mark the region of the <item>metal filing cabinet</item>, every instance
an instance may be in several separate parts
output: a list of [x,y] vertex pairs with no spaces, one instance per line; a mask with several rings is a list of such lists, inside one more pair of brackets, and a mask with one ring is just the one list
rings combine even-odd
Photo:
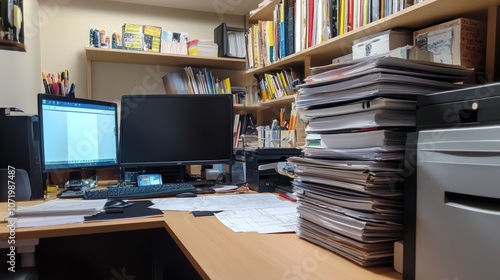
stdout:
[[[419,99],[417,111],[417,123],[418,139],[416,143],[415,234],[413,269],[405,261],[404,274],[406,279],[461,279],[499,279],[500,273],[500,83],[481,86],[426,96]],[[408,255],[407,251],[405,239],[405,259]]]

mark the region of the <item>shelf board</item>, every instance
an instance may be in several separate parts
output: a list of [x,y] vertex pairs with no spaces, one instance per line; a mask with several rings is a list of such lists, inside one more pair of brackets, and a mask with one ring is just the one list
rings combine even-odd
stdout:
[[25,52],[26,51],[24,43],[15,41],[0,39],[0,49],[8,50],[19,51]]
[[247,110],[254,111],[264,110],[269,108],[273,108],[280,105],[285,105],[295,101],[296,94],[292,95],[286,96],[271,100],[261,101],[251,105],[247,105],[241,104],[234,105],[234,110],[237,111]]
[[279,3],[279,0],[272,0],[265,4],[253,14],[249,16],[249,20],[251,21],[266,20],[272,20],[273,16],[274,15],[272,15],[276,5]]
[[[267,66],[248,70],[244,74],[248,75],[261,74],[271,71],[288,67],[304,67],[304,58],[311,57],[311,67],[330,64],[333,59],[347,54],[352,52],[352,42],[357,39],[390,29],[401,28],[415,30],[464,16],[476,16],[481,13],[485,15],[489,7],[500,5],[500,0],[483,0],[479,1],[461,0],[425,0],[425,1],[407,8],[397,13],[393,14],[349,32],[330,39],[326,41],[297,53],[295,53]],[[270,18],[272,18],[272,11],[264,16],[264,9],[259,16]]]
[[190,55],[157,53],[138,51],[114,49],[85,48],[86,57],[88,61],[97,62],[123,63],[128,64],[159,65],[177,67],[183,67],[188,66],[204,68],[224,69],[235,70],[245,70],[246,64],[245,59],[241,59],[218,57],[210,57]]

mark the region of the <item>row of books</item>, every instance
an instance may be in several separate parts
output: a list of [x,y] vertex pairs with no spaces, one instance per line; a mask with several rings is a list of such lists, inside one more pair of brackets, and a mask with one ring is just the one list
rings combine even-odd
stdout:
[[246,104],[247,91],[245,87],[237,87],[233,86],[232,88],[231,86],[231,92],[233,95],[233,104],[236,105],[242,105]]
[[163,82],[166,93],[179,94],[231,94],[231,87],[230,78],[225,78],[221,80],[216,76],[212,74],[211,70],[206,68],[200,69],[195,73],[191,67],[189,66],[184,67],[184,72],[169,72],[163,76]]
[[188,33],[184,32],[175,32],[163,30],[161,27],[146,25],[133,24],[125,23],[122,27],[122,48],[129,50],[148,51],[155,52],[168,53],[187,54]]
[[247,133],[252,134],[256,134],[255,127],[254,119],[252,114],[241,114],[237,113],[234,117],[233,128],[233,147],[236,148],[240,147],[240,142],[241,136],[247,134]]
[[336,36],[340,35],[397,12],[421,1],[413,0],[281,0],[274,8],[272,20],[260,20],[249,27],[247,31],[248,35],[247,44],[247,59],[249,68],[256,68],[265,66],[284,57],[311,47]]
[[262,101],[274,99],[295,94],[295,87],[300,83],[300,79],[298,74],[290,68],[273,73],[266,73],[256,77],[258,81],[260,91],[261,99]]
[[299,198],[299,223],[298,236],[334,252],[363,266],[370,266],[393,262],[393,242],[403,239],[403,184],[405,179],[404,156],[407,132],[414,131],[416,118],[416,101],[418,96],[467,86],[460,83],[472,74],[472,70],[461,66],[381,56],[334,64],[311,69],[312,75],[304,79],[305,83],[299,86],[296,104],[301,119],[306,122],[306,146],[302,147],[304,157],[292,157],[287,160],[294,164],[296,177],[293,181],[293,189]]

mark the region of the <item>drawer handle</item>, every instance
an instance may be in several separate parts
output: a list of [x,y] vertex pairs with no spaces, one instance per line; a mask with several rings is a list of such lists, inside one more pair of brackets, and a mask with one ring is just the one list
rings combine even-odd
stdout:
[[449,206],[458,208],[466,210],[489,214],[500,215],[500,199],[488,197],[457,193],[445,191],[444,194],[444,203]]

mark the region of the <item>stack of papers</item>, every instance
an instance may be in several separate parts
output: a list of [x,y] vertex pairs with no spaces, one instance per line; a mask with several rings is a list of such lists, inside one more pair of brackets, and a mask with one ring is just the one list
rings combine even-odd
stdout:
[[393,242],[403,238],[403,211],[404,155],[407,133],[415,129],[417,96],[464,87],[454,82],[461,82],[471,74],[472,70],[457,66],[387,57],[372,57],[342,63],[313,68],[311,74],[300,87],[296,104],[301,118],[306,122],[306,146],[302,149],[304,157],[289,157],[288,162],[294,165],[293,189],[299,200],[298,212],[299,216],[298,236],[341,255],[363,266],[369,266],[393,262]]
[[178,211],[211,211],[218,212],[215,215],[222,223],[236,232],[252,232],[265,233],[296,232],[298,225],[297,203],[280,199],[277,195],[269,193],[262,193],[260,194],[234,194],[218,196],[206,196],[190,198],[176,199],[167,198],[163,199],[154,199],[152,208],[163,210]]
[[107,200],[79,200],[55,199],[32,206],[26,207],[19,207],[15,210],[14,217],[16,220],[16,228],[56,225],[82,223],[85,216],[91,216],[101,212],[102,211]]

